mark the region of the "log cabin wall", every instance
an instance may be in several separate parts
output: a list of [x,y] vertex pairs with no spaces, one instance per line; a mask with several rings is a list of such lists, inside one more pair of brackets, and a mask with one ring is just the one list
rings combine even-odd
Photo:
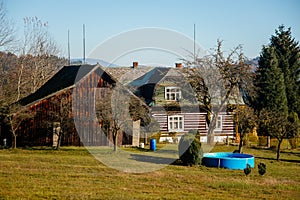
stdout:
[[[62,135],[61,145],[70,146],[79,146],[83,145],[90,146],[104,146],[109,145],[109,141],[112,141],[112,137],[111,133],[108,133],[108,138],[103,131],[101,120],[97,119],[95,112],[95,97],[97,89],[101,89],[101,92],[104,97],[108,90],[110,90],[114,84],[109,78],[102,76],[109,76],[102,71],[99,67],[75,85],[75,87],[69,88],[56,93],[50,97],[36,102],[28,108],[34,113],[34,118],[30,120],[24,120],[21,125],[18,131],[17,144],[19,146],[52,146],[53,142],[53,122],[59,121],[59,116],[64,115],[61,123],[64,123],[65,118],[69,118],[67,125],[62,125],[63,137]],[[124,144],[131,144],[132,139],[130,136],[126,135],[121,132],[118,139],[119,145]],[[67,110],[69,114],[62,114],[63,110]]]
[[[176,115],[179,115],[184,117],[184,131],[182,132],[187,132],[191,130],[198,130],[201,132],[199,133],[207,134],[207,127],[205,119],[206,114],[204,113],[176,113]],[[165,114],[160,113],[156,113],[152,115],[157,121],[160,125],[160,131],[164,133],[165,133],[169,132],[168,127],[168,116],[169,116],[173,115],[170,113],[169,115],[164,113]]]
[[62,131],[63,133],[61,143],[63,145],[80,145],[80,139],[75,129],[74,123],[72,121],[72,106],[71,108],[72,90],[70,89],[58,93],[55,95],[46,99],[39,101],[33,105],[28,108],[32,111],[34,116],[33,119],[23,121],[18,131],[18,135],[17,142],[19,146],[52,146],[53,140],[53,122],[60,122],[62,127]]
[[225,112],[220,113],[220,115],[222,118],[222,129],[220,130],[216,130],[215,133],[216,136],[234,136],[235,138],[236,131],[235,126],[236,128],[236,125],[233,118],[234,117],[233,114],[229,114]]
[[[155,103],[152,109],[152,115],[157,121],[160,125],[160,131],[163,133],[174,132],[178,132],[176,131],[169,130],[169,116],[175,115],[177,116],[181,116],[183,120],[183,130],[177,131],[180,133],[187,133],[191,130],[198,130],[202,136],[206,136],[208,132],[208,126],[206,122],[206,117],[207,115],[204,109],[200,106],[198,101],[195,97],[195,93],[191,87],[183,81],[185,77],[176,76],[176,70],[168,72],[164,78],[155,85],[152,94]],[[235,136],[235,124],[233,119],[233,115],[226,112],[222,112],[218,114],[221,116],[221,128],[214,130],[215,136]],[[166,98],[166,87],[175,87],[180,88],[180,99],[171,101]]]
[[[206,113],[199,112],[191,113],[193,112],[187,113],[166,113],[154,112],[156,113],[152,113],[152,115],[157,121],[160,125],[160,130],[162,133],[166,133],[170,132],[168,126],[168,116],[177,115],[183,116],[184,122],[184,130],[180,132],[182,133],[186,133],[190,131],[191,130],[199,130],[199,131],[202,136],[206,136],[208,132],[208,127],[206,121]],[[215,130],[215,136],[235,136],[235,126],[236,126],[233,119],[233,115],[229,114],[225,112],[223,112],[218,115],[221,116],[222,124],[222,128],[218,130]]]
[[[206,122],[206,117],[207,115],[205,110],[198,101],[195,96],[195,91],[186,79],[185,72],[180,68],[155,68],[129,84],[137,96],[139,96],[145,100],[146,104],[150,106],[152,115],[160,125],[160,132],[165,133],[173,132],[186,133],[192,130],[199,130],[202,136],[206,136],[208,132],[208,126]],[[221,129],[215,129],[215,136],[225,136],[234,137],[236,129],[232,114],[228,113],[226,109],[224,112],[220,113],[221,119]],[[178,130],[174,129],[169,129],[169,120],[171,115],[181,117],[183,120],[183,128]]]
[[104,96],[105,95],[105,91],[110,89],[110,83],[106,82],[97,72],[92,74],[87,78],[82,81],[74,88],[73,101],[73,115],[77,126],[76,127],[82,143],[87,146],[101,146],[108,145],[108,141],[106,136],[103,132],[101,125],[101,121],[97,119],[95,107],[95,99],[97,88],[106,88],[106,90],[102,90]]

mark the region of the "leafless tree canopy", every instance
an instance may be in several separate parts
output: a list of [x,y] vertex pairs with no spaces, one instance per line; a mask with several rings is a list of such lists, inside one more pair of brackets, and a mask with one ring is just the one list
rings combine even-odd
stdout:
[[299,133],[299,120],[297,114],[293,113],[293,114],[287,117],[285,113],[281,113],[276,111],[270,111],[266,109],[263,109],[259,114],[259,132],[264,132],[265,134],[277,139],[278,142],[277,147],[277,160],[281,159],[280,158],[280,149],[283,139],[288,138],[292,138],[296,137]]
[[[33,93],[55,74],[61,67],[67,63],[65,58],[58,58],[59,48],[49,35],[47,23],[43,23],[36,17],[24,18],[24,40],[18,48],[19,56],[12,53],[0,52],[0,107],[1,123],[7,124],[11,129],[10,131],[14,139],[13,146],[16,147],[17,131],[22,121],[31,117],[31,113],[22,106],[17,103],[21,98]],[[3,2],[0,2],[0,46],[1,50],[9,47],[14,40],[14,30],[12,24],[7,20]]]
[[15,40],[14,31],[15,33],[14,27],[11,21],[8,20],[6,15],[6,11],[4,5],[4,4],[1,0],[0,2],[0,48],[4,50],[7,50],[8,46]]
[[239,45],[229,52],[228,55],[224,55],[224,51],[222,49],[222,41],[218,40],[217,47],[212,54],[201,57],[197,56],[193,61],[185,60],[184,61],[188,67],[186,71],[190,83],[194,89],[199,102],[207,112],[207,123],[209,126],[208,135],[212,134],[216,124],[216,116],[225,109],[227,105],[232,103],[237,104],[243,103],[241,97],[240,88],[246,85],[251,78],[250,68],[245,62],[245,58],[242,51],[242,46]]
[[29,54],[33,56],[38,56],[47,55],[45,56],[57,55],[61,52],[60,51],[57,45],[53,39],[51,37],[48,30],[48,22],[42,22],[39,18],[35,17],[25,17],[24,20],[24,38],[22,50],[21,54],[24,55]]

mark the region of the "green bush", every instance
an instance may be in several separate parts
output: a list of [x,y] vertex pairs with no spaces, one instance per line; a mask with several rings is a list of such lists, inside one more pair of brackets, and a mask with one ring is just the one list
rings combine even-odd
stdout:
[[258,136],[256,136],[252,135],[248,137],[250,142],[254,143],[258,143]]
[[258,146],[267,146],[267,138],[269,137],[265,136],[259,136],[258,139]]
[[179,155],[180,159],[184,165],[190,165],[188,166],[196,165],[200,165],[202,160],[203,155],[203,151],[201,147],[201,144],[198,138],[197,137],[196,139],[194,134],[187,134],[182,136],[179,142],[178,151],[179,149]]
[[293,139],[289,139],[289,142],[292,149],[296,149],[298,146],[298,138],[291,138]]

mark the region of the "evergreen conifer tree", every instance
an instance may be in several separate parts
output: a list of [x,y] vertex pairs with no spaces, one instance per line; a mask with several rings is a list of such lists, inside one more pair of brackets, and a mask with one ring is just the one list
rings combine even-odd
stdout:
[[275,31],[275,35],[271,36],[270,43],[270,47],[274,48],[276,56],[278,60],[278,66],[281,70],[284,76],[284,81],[285,85],[288,104],[289,109],[289,113],[295,112],[300,116],[300,102],[299,85],[300,63],[300,50],[299,43],[292,37],[291,32],[291,28],[285,29],[286,28],[282,25]]
[[276,55],[274,47],[265,46],[262,51],[259,62],[259,67],[256,73],[256,86],[259,88],[256,103],[258,111],[263,109],[276,111],[281,113],[288,114],[288,108],[286,90],[284,80],[284,76],[279,67],[279,63]]
[[260,120],[258,130],[259,133],[265,135],[270,135],[278,140],[277,153],[277,160],[279,160],[280,152],[280,146],[284,138],[292,138],[299,134],[299,121],[297,120],[300,113],[299,74],[300,76],[300,49],[298,44],[293,37],[292,39],[290,28],[285,30],[284,26],[279,26],[278,30],[275,31],[275,35],[271,37],[269,45],[262,48],[262,50],[259,61],[259,66],[256,72],[255,84],[257,89],[257,93],[255,105],[260,114],[259,118]]

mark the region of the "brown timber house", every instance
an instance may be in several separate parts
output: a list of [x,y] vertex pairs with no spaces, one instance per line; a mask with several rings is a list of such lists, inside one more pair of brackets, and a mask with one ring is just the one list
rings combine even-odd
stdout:
[[[195,98],[194,90],[187,82],[181,65],[176,66],[176,68],[154,67],[141,67],[135,62],[133,66],[124,68],[118,67],[105,69],[99,65],[81,65],[65,66],[39,89],[34,93],[20,100],[20,104],[31,110],[34,114],[34,119],[23,121],[17,132],[17,146],[52,146],[54,142],[55,123],[61,123],[62,132],[61,145],[70,146],[70,145],[79,146],[83,145],[90,146],[103,146],[112,145],[112,132],[107,130],[105,135],[104,132],[105,128],[103,120],[97,118],[95,106],[98,104],[104,104],[113,99],[107,98],[108,94],[119,84],[125,86],[128,91],[127,95],[133,96],[143,102],[151,112],[151,116],[160,124],[160,131],[164,137],[161,137],[162,141],[167,140],[173,143],[171,135],[175,134],[180,138],[183,134],[193,130],[200,130],[202,142],[206,142],[208,127],[206,121],[206,113]],[[233,119],[234,113],[229,110],[224,110],[218,115],[215,133],[215,142],[221,142],[228,138],[237,138],[236,126]],[[134,133],[130,134],[121,131],[118,135],[118,145],[139,145],[139,130],[136,139]],[[0,134],[1,141],[5,138],[10,139],[12,135],[5,131]]]
[[[151,108],[151,113],[153,117],[160,125],[160,129],[161,135],[160,142],[173,142],[175,133],[177,137],[177,141],[184,134],[192,130],[198,130],[201,135],[201,142],[207,142],[208,127],[206,119],[207,113],[201,104],[196,98],[194,90],[187,80],[186,72],[180,63],[176,63],[176,68],[157,67],[152,69],[142,76],[128,83],[128,87],[139,97],[145,100],[146,104]],[[236,125],[233,118],[234,114],[233,110],[226,108],[219,113],[218,112],[216,127],[214,130],[214,142],[223,142],[230,138],[233,139],[238,137],[236,130]],[[239,98],[241,104],[244,102]],[[232,102],[228,102],[229,105]]]
[[[102,67],[98,65],[83,65],[65,66],[39,89],[34,93],[20,100],[19,103],[32,111],[34,115],[33,119],[24,121],[19,128],[17,132],[17,146],[52,146],[54,141],[54,123],[64,124],[61,128],[63,133],[61,140],[61,145],[70,146],[70,145],[79,146],[83,145],[90,146],[104,146],[112,144],[112,135],[105,135],[103,132],[103,124],[101,120],[97,120],[95,109],[95,99],[100,100],[105,97],[108,92],[114,88],[117,82],[111,75],[104,71]],[[117,136],[119,144],[127,145],[132,143],[132,136],[122,133]]]

